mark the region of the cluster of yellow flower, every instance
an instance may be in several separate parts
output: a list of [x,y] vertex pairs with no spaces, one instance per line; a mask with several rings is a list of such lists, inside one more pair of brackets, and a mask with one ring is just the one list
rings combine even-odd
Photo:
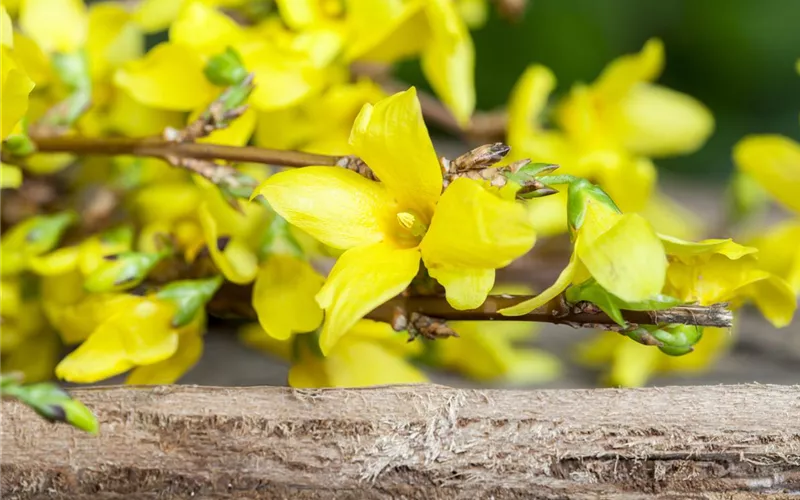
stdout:
[[[246,0],[146,0],[133,4],[106,2],[85,6],[81,0],[2,0],[2,137],[5,151],[23,167],[2,164],[2,187],[20,187],[24,175],[64,173],[76,158],[71,153],[36,153],[36,136],[143,137],[179,130],[203,116],[218,116],[215,104],[226,88],[245,89],[233,106],[248,104],[231,120],[195,140],[221,145],[292,149],[331,155],[355,155],[369,167],[370,175],[336,166],[310,166],[273,173],[267,165],[239,163],[235,170],[259,188],[233,193],[186,169],[173,168],[160,159],[129,156],[81,159],[81,168],[59,178],[70,192],[83,193],[102,185],[122,201],[101,230],[87,226],[70,208],[29,216],[4,231],[2,239],[2,369],[22,371],[30,381],[51,377],[86,384],[128,372],[128,383],[173,383],[201,357],[207,305],[223,284],[250,287],[259,324],[241,329],[244,342],[290,361],[289,384],[300,387],[348,386],[425,380],[418,363],[452,369],[479,380],[541,381],[558,375],[559,362],[545,353],[515,345],[534,333],[529,323],[450,322],[460,339],[410,343],[389,324],[363,318],[414,284],[434,283],[444,288],[446,300],[456,311],[479,308],[491,291],[525,293],[523,288],[495,285],[495,272],[530,251],[538,235],[570,231],[575,252],[555,284],[540,295],[499,312],[510,317],[527,313],[562,295],[569,303],[590,302],[612,317],[636,344],[615,333],[612,346],[589,349],[593,362],[614,362],[614,384],[642,384],[654,362],[691,351],[703,331],[675,325],[629,329],[621,310],[659,310],[686,303],[754,302],[774,325],[786,325],[795,310],[795,292],[779,268],[761,268],[752,249],[726,240],[684,241],[674,222],[676,207],[655,189],[655,169],[649,158],[691,152],[704,142],[714,125],[708,110],[689,97],[651,83],[662,69],[662,44],[649,41],[641,53],[616,60],[592,86],[577,86],[552,109],[559,129],[544,129],[540,120],[556,82],[546,67],[530,67],[514,90],[509,106],[508,140],[514,157],[561,164],[558,176],[542,166],[503,166],[485,180],[450,172],[434,151],[414,88],[388,96],[377,82],[353,74],[354,63],[385,64],[418,56],[429,84],[459,124],[468,124],[475,108],[473,47],[467,27],[484,17],[485,2],[441,0],[277,0],[277,11]],[[542,198],[521,195],[525,179],[565,187],[562,193]],[[145,35],[168,30],[168,39],[145,51]],[[320,271],[331,257],[338,257],[326,278]],[[62,345],[78,347],[59,361]],[[774,175],[764,183],[787,189]],[[642,345],[652,338],[660,350]],[[252,75],[255,86],[242,85]]]

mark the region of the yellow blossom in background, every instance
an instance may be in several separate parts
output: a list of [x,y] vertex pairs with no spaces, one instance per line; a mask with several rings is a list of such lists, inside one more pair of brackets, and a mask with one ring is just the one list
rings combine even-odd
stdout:
[[664,293],[690,303],[695,302],[701,305],[709,305],[721,302],[730,302],[734,308],[746,301],[752,301],[775,327],[785,327],[791,320],[797,305],[793,289],[786,281],[771,273],[759,268],[755,254],[758,250],[739,245],[729,240],[706,240],[696,243],[687,242],[674,238],[661,236],[670,259]]
[[27,74],[24,69],[23,63],[18,62],[15,56],[14,38],[12,24],[5,7],[0,5],[0,22],[2,26],[3,36],[0,46],[0,82],[2,82],[2,98],[0,104],[1,111],[0,124],[0,140],[5,140],[26,113],[28,108],[28,96],[33,89],[35,84]]
[[594,339],[579,346],[576,353],[577,361],[587,367],[603,369],[602,382],[609,386],[636,387],[645,385],[652,376],[682,374],[691,375],[708,371],[719,358],[726,353],[733,341],[733,334],[729,329],[705,327],[701,341],[694,346],[694,351],[686,355],[678,357],[668,355],[653,346],[642,345],[614,332],[599,332]]
[[348,331],[346,336],[324,357],[318,350],[316,337],[309,335],[296,335],[284,340],[278,340],[256,325],[249,325],[240,330],[240,339],[247,345],[285,359],[291,363],[288,380],[290,386],[301,388],[334,387],[353,387],[397,383],[413,383],[426,382],[428,377],[406,359],[419,354],[422,345],[417,342],[408,343],[406,334],[394,332],[388,324],[367,320],[360,320]]
[[800,213],[800,199],[797,195],[800,190],[800,144],[786,137],[775,135],[755,135],[746,137],[735,146],[733,154],[735,164],[739,170],[750,176],[766,189],[768,193],[784,206],[795,213]]
[[86,41],[88,24],[87,8],[84,2],[80,0],[24,0],[21,5],[19,16],[19,22],[22,30],[33,39],[46,52],[52,52],[71,53],[81,48]]
[[748,245],[758,249],[758,266],[763,270],[783,278],[792,288],[796,294],[800,293],[800,253],[797,248],[797,243],[800,239],[800,221],[794,219],[781,222],[770,227],[748,241]]
[[467,27],[454,2],[447,0],[435,0],[399,2],[388,0],[350,0],[346,3],[351,36],[346,53],[348,60],[388,63],[419,55],[423,72],[436,93],[461,125],[467,125],[475,107],[474,72],[474,47]]
[[494,270],[507,264],[530,249],[536,237],[521,205],[501,199],[485,190],[479,183],[466,179],[458,179],[442,194],[442,174],[423,120],[414,88],[370,105],[365,105],[353,126],[350,143],[357,155],[366,161],[381,182],[374,182],[348,170],[332,167],[309,167],[275,174],[256,189],[282,217],[331,247],[347,250],[338,260],[316,300],[327,313],[320,340],[322,351],[327,354],[342,336],[361,318],[375,307],[401,292],[417,274],[421,256],[431,276],[444,285],[449,303],[458,308],[472,308],[482,303],[494,283]]

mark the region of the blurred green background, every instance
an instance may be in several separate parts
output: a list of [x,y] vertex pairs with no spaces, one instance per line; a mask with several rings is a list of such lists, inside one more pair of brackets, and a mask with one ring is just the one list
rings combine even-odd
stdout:
[[[800,77],[796,70],[796,62],[800,57],[800,0],[530,0],[524,18],[515,24],[500,18],[493,8],[488,24],[473,33],[477,54],[476,82],[479,108],[490,109],[504,104],[514,83],[528,64],[541,63],[551,68],[559,80],[558,92],[565,92],[574,81],[592,81],[607,63],[619,55],[638,51],[649,37],[659,37],[665,42],[666,64],[660,83],[694,96],[710,108],[716,118],[716,131],[704,148],[692,155],[656,162],[662,170],[713,180],[725,178],[732,169],[731,149],[739,138],[750,133],[780,133],[796,139],[800,138]],[[418,63],[407,63],[398,70],[402,78],[424,87]]]

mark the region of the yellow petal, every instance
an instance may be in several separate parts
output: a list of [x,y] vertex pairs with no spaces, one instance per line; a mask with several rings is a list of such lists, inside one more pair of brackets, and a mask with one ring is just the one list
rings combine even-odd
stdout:
[[618,98],[630,91],[636,84],[653,81],[662,73],[664,62],[664,49],[663,44],[659,39],[653,38],[647,41],[639,53],[624,55],[611,62],[604,70],[594,85],[599,93],[608,98]]
[[176,382],[198,362],[203,353],[203,342],[201,336],[196,334],[181,335],[177,352],[172,356],[162,361],[152,364],[136,367],[126,379],[125,383],[135,385],[153,385],[172,384]]
[[568,264],[562,271],[553,285],[552,285],[533,298],[529,299],[518,304],[498,311],[505,316],[517,316],[526,314],[546,304],[566,289],[572,282],[577,270],[578,264],[577,255],[573,253]]
[[204,143],[219,144],[233,146],[243,146],[247,144],[254,131],[256,122],[256,112],[249,108],[244,114],[232,121],[228,127],[215,131],[205,137],[199,139],[197,142]]
[[80,247],[72,246],[58,249],[45,255],[37,256],[33,256],[28,263],[30,269],[37,274],[47,276],[57,276],[71,271],[77,268],[78,262],[80,255]]
[[715,254],[723,255],[729,259],[735,260],[757,252],[756,248],[744,246],[735,242],[731,239],[708,239],[697,242],[692,242],[661,234],[663,235],[659,235],[666,252],[670,255],[688,263],[694,262],[698,259],[708,258]]
[[288,374],[288,383],[291,387],[298,388],[320,388],[330,386],[327,371],[326,360],[310,350],[308,346],[301,344],[298,350],[297,357],[293,362]]
[[568,229],[567,214],[567,192],[563,190],[553,195],[542,198],[532,200],[525,203],[528,211],[529,219],[537,234],[544,237],[552,236],[565,233]]
[[422,342],[408,342],[408,336],[406,332],[396,332],[389,323],[364,319],[359,321],[351,328],[346,337],[360,340],[379,343],[384,347],[402,356],[416,356],[421,355],[425,347]]
[[562,365],[558,358],[541,350],[535,349],[518,349],[513,352],[509,369],[504,379],[510,383],[523,385],[538,384],[554,380],[562,373]]
[[531,249],[535,241],[535,232],[523,204],[501,199],[489,192],[474,180],[461,178],[454,181],[446,190],[438,204],[430,227],[421,244],[422,255],[426,265],[430,269],[443,266],[454,267],[495,269],[505,266]]
[[143,59],[129,62],[115,74],[114,80],[115,84],[126,91],[136,100],[148,106],[179,111],[189,111],[208,104],[219,92],[206,78],[203,73],[204,64],[199,54],[190,48],[172,43],[162,43],[150,50]]
[[374,62],[391,63],[420,53],[431,38],[431,29],[425,13],[424,2],[417,1],[409,2],[399,2],[392,0],[347,0],[347,17],[351,32],[346,54],[346,59]]
[[135,364],[152,364],[166,359],[174,354],[178,346],[178,333],[171,328],[171,324],[174,308],[166,303],[145,299],[131,309],[111,317],[100,326],[97,331],[119,330],[129,360]]
[[753,278],[753,283],[742,289],[741,294],[750,297],[765,318],[775,327],[781,328],[790,324],[797,306],[797,299],[791,286],[784,280],[774,275],[764,272],[760,279]]
[[445,287],[447,302],[456,309],[463,310],[477,308],[483,303],[494,285],[495,273],[494,269],[481,269],[461,268],[449,266],[428,268],[429,275]]
[[25,0],[22,5],[20,12],[19,23],[23,31],[36,41],[39,46],[46,52],[56,52],[71,53],[82,47],[87,35],[88,18],[85,3],[80,0]]
[[[507,131],[509,144],[513,149],[522,148],[528,138],[538,130],[542,114],[546,108],[549,97],[556,84],[556,80],[552,72],[546,67],[539,65],[533,65],[528,67],[513,88],[509,101],[509,113]],[[554,161],[560,159],[553,157]]]
[[149,33],[153,33],[167,29],[172,22],[176,19],[185,1],[186,0],[143,0],[136,5],[136,9],[134,13],[134,18],[139,25]]
[[744,138],[734,148],[734,160],[739,170],[748,174],[759,183],[778,201],[791,210],[800,213],[800,199],[797,195],[800,190],[800,144],[786,137],[775,135],[755,135]]
[[422,70],[431,86],[442,101],[453,114],[459,124],[463,126],[468,125],[475,106],[474,70],[475,62],[474,47],[468,29],[460,17],[453,2],[449,0],[429,0],[426,4],[426,14],[431,27],[432,38],[423,51],[421,59]]
[[714,119],[708,108],[691,96],[657,85],[643,84],[635,87],[628,92],[619,104],[611,110],[610,122],[626,148],[633,153],[653,157],[661,157],[692,153],[704,145],[714,129]]
[[759,267],[786,280],[797,294],[800,290],[800,253],[795,243],[800,240],[800,221],[793,220],[783,222],[770,227],[762,234],[752,240],[750,244],[758,250]]
[[671,198],[656,190],[640,212],[651,224],[658,233],[685,239],[695,239],[704,232],[704,224],[700,216]]
[[312,332],[321,324],[323,316],[322,310],[316,302],[315,297],[325,280],[306,262],[291,256],[278,254],[269,256],[259,269],[253,290],[252,303],[262,327],[268,334],[279,340],[286,340],[294,333]]
[[14,35],[12,22],[5,5],[0,5],[0,44],[4,47],[13,48],[14,42]]
[[15,61],[34,82],[38,86],[43,86],[49,82],[52,76],[52,71],[49,58],[43,53],[41,49],[34,40],[20,33],[14,32],[14,55]]
[[92,5],[89,10],[88,19],[88,37],[86,43],[86,48],[92,77],[96,80],[105,79],[111,71],[126,62],[141,57],[144,50],[144,36],[141,30],[132,22],[130,13],[120,5],[107,2]]
[[386,211],[394,204],[382,184],[367,179],[349,170],[333,167],[306,167],[275,174],[257,188],[256,193],[263,195],[275,211],[288,221],[327,245],[342,249],[379,242],[384,238],[384,232],[394,215]]
[[244,38],[244,31],[234,20],[211,6],[197,1],[192,1],[182,7],[177,18],[171,25],[169,31],[169,38],[171,42],[189,47],[203,54],[210,55],[222,51],[226,45],[234,45]]
[[[611,386],[634,387],[643,386],[658,368],[660,358],[662,354],[656,347],[643,345],[624,338],[614,351],[614,358],[606,383]],[[618,334],[606,331],[605,335],[616,335]]]
[[136,100],[126,91],[118,88],[112,99],[108,112],[108,125],[112,130],[129,137],[140,137],[161,134],[166,127],[181,128],[183,124],[183,114],[177,111],[173,111],[147,106]]
[[393,352],[378,344],[347,338],[340,342],[325,360],[326,370],[329,376],[330,387],[355,387],[390,384],[415,383],[427,382],[427,378],[421,371]]
[[655,167],[649,159],[641,157],[633,157],[623,152],[607,150],[596,150],[580,158],[581,167],[587,171],[592,172],[598,183],[609,195],[623,212],[637,212],[643,209],[650,199],[656,183],[657,172]]
[[18,188],[22,183],[22,172],[19,167],[2,163],[0,166],[0,189],[5,188]]
[[322,22],[324,19],[323,2],[316,0],[275,0],[282,20],[291,28],[297,30],[309,27],[311,25]]
[[2,86],[0,130],[0,139],[4,139],[11,133],[15,126],[26,114],[28,107],[28,96],[34,87],[34,82],[18,67],[7,53],[7,49],[1,49],[0,54],[0,62],[2,74]]
[[231,236],[229,240],[223,242],[220,249],[220,238],[229,236],[220,234],[220,228],[225,229],[225,225],[221,227],[209,210],[207,201],[201,204],[198,213],[200,222],[209,252],[214,263],[228,281],[238,284],[247,284],[254,279],[258,271],[257,256],[240,237]]
[[135,194],[132,204],[138,219],[143,224],[149,224],[155,222],[166,222],[171,223],[183,219],[192,218],[197,212],[201,200],[202,192],[193,184],[187,182],[179,183],[160,183],[151,185]]
[[76,349],[69,354],[56,366],[55,373],[58,378],[72,383],[93,383],[119,374],[131,369],[135,365],[129,360],[122,337],[123,333],[120,329],[105,328],[101,327]]
[[324,285],[316,297],[319,304],[325,311],[325,319],[320,338],[320,346],[323,353],[329,353],[342,336],[370,311],[402,292],[416,275],[419,269],[419,252],[416,248],[406,249],[398,249],[383,243],[352,248],[339,257]]
[[416,94],[414,87],[382,100],[374,105],[366,104],[357,117],[350,136],[350,143],[358,156],[363,159],[395,198],[403,209],[413,209],[425,218],[429,218],[442,192],[442,176],[440,167],[424,121]]
[[[575,251],[583,264],[602,287],[624,301],[641,301],[661,292],[665,282],[667,263],[664,247],[655,232],[646,220],[635,214],[624,214],[619,217],[611,228],[594,238],[588,237],[588,234],[582,234],[577,238]],[[599,224],[597,212],[594,208],[597,204],[589,204],[582,228],[590,228],[595,224]]]

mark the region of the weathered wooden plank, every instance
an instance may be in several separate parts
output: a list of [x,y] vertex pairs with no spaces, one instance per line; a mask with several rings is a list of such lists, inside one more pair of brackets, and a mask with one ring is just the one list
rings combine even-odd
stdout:
[[308,391],[268,387],[238,388],[179,386],[144,388],[98,388],[73,391],[100,417],[101,435],[92,437],[64,426],[49,426],[15,402],[2,402],[2,493],[5,498],[534,498],[747,498],[758,493],[779,499],[800,493],[800,386],[753,385],[622,390],[573,390],[539,391],[462,390],[430,385]]

